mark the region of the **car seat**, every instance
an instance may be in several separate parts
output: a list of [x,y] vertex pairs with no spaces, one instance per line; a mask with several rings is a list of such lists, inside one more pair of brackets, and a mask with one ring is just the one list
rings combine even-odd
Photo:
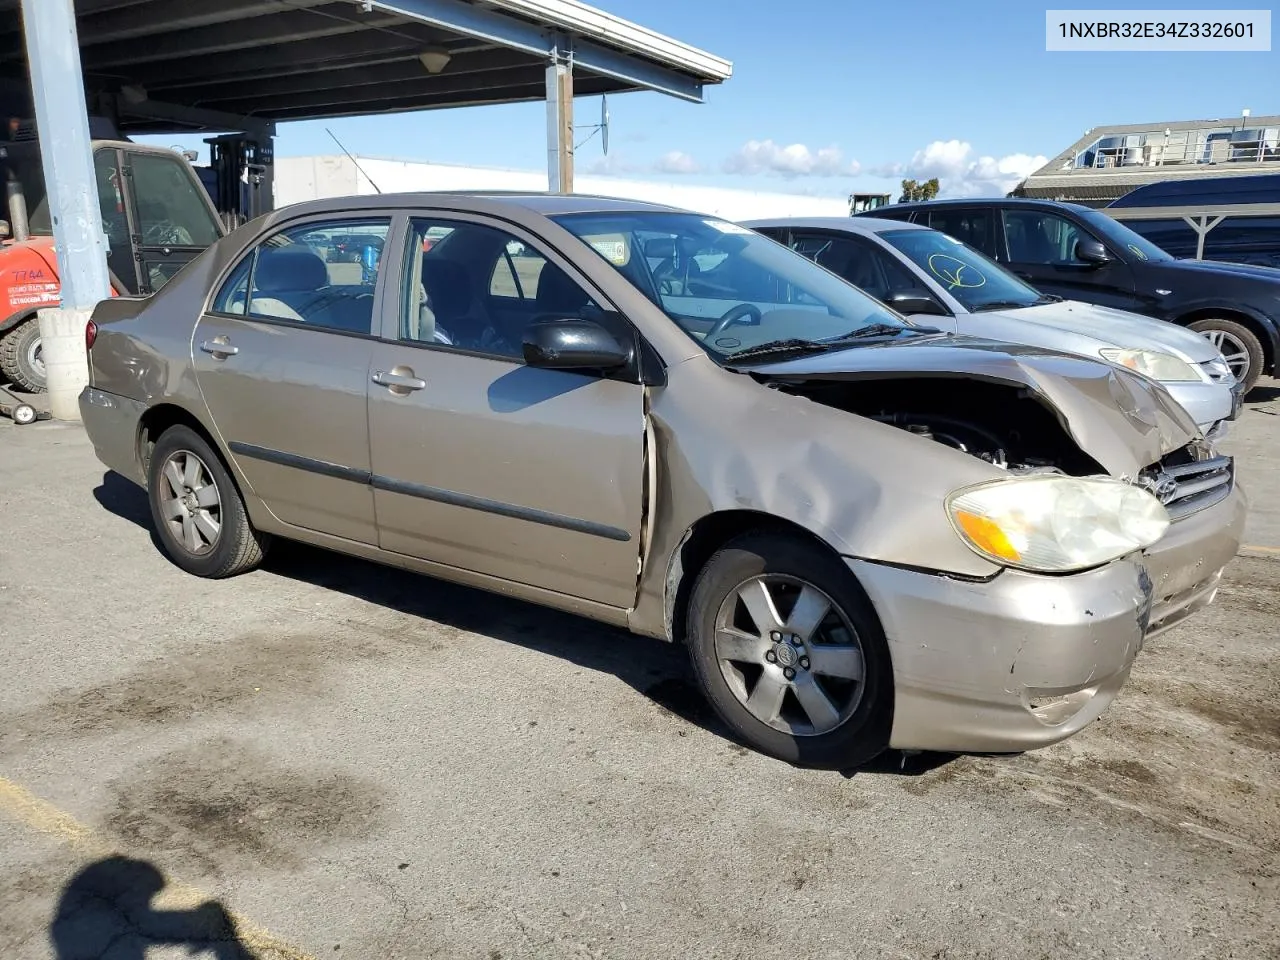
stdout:
[[537,308],[538,318],[542,320],[579,318],[583,309],[590,303],[590,295],[559,268],[548,262],[544,266],[540,274],[535,300]]
[[422,284],[426,292],[430,311],[434,316],[433,340],[436,331],[442,331],[449,342],[461,346],[477,346],[485,342],[485,333],[489,323],[475,297],[471,273],[463,264],[427,253],[422,258]]
[[328,271],[322,258],[307,246],[272,247],[263,246],[259,251],[253,274],[254,290],[250,313],[300,322],[315,322],[315,318],[308,315],[319,299],[318,294],[329,284]]

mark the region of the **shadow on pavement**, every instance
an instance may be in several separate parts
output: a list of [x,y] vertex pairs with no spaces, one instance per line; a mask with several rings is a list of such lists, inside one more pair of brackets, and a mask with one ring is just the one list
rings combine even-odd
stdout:
[[89,864],[67,883],[50,926],[50,937],[57,960],[80,960],[108,956],[113,960],[143,960],[152,946],[185,946],[189,955],[199,954],[221,960],[254,960],[254,955],[241,942],[231,917],[219,901],[208,900],[185,909],[156,909],[151,902],[167,886],[163,874],[150,862],[115,855]]
[[[276,539],[263,567],[271,573],[352,596],[415,617],[544,653],[593,671],[612,674],[670,713],[740,747],[746,747],[720,719],[703,696],[681,647],[533,604],[292,542]],[[105,509],[149,531],[158,550],[162,548],[152,528],[148,503],[144,491],[114,472],[107,472],[93,495]],[[845,777],[858,772],[915,776],[955,759],[951,754],[904,755],[892,750],[855,771],[845,771]]]

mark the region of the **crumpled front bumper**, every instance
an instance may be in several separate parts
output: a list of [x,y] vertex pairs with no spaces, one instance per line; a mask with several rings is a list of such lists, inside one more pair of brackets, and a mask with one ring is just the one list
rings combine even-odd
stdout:
[[1120,692],[1145,641],[1212,602],[1225,564],[1236,554],[1243,534],[1246,500],[1238,485],[1224,501],[1177,522],[1155,548],[1093,570],[1069,576],[1044,576],[1007,569],[988,581],[972,582],[847,557],[846,562],[869,595],[888,637],[895,680],[895,710],[890,742],[892,748],[965,752],[1016,752],[1046,746],[1075,734],[1101,715]]

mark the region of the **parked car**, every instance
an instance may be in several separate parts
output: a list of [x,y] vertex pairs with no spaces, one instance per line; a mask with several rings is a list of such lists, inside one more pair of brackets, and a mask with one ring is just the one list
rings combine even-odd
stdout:
[[[642,634],[685,643],[707,698],[738,737],[771,755],[810,766],[853,766],[888,748],[1016,752],[1065,739],[1098,717],[1119,692],[1145,639],[1209,604],[1240,539],[1246,504],[1230,458],[1213,453],[1190,417],[1157,382],[1103,361],[922,329],[799,254],[725,220],[653,205],[593,197],[404,194],[321,200],[278,209],[217,243],[153,297],[103,301],[86,329],[90,379],[79,406],[101,462],[146,488],[159,541],[177,566],[200,577],[226,577],[255,567],[277,535],[567,610]],[[373,278],[360,284],[334,283],[312,243],[360,224],[387,239]],[[702,274],[676,282],[689,255]],[[525,247],[518,271],[507,250],[513,239]]]
[[920,225],[870,218],[833,217],[829,218],[786,218],[747,222],[747,226],[791,247],[902,313],[948,331],[1097,357],[1121,364],[1161,382],[1212,440],[1225,436],[1226,424],[1240,414],[1243,392],[1218,349],[1197,333],[1140,315],[1043,294],[979,252],[951,236]]
[[1207,337],[1220,350],[1248,393],[1262,374],[1275,375],[1280,343],[1280,274],[1273,268],[1231,263],[1178,259],[1101,211],[1076,204],[1018,198],[940,200],[890,205],[874,210],[877,217],[918,223],[943,231],[984,252],[1045,293],[1143,314],[1185,326]]

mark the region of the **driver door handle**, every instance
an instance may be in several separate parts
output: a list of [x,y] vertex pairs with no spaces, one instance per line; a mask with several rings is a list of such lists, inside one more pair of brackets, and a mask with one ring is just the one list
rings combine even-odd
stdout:
[[412,391],[420,390],[426,387],[425,381],[411,374],[405,374],[393,372],[377,371],[371,376],[372,382],[395,390]]
[[226,357],[238,354],[239,348],[222,339],[209,340],[203,341],[200,345],[201,350],[219,359],[225,359]]

